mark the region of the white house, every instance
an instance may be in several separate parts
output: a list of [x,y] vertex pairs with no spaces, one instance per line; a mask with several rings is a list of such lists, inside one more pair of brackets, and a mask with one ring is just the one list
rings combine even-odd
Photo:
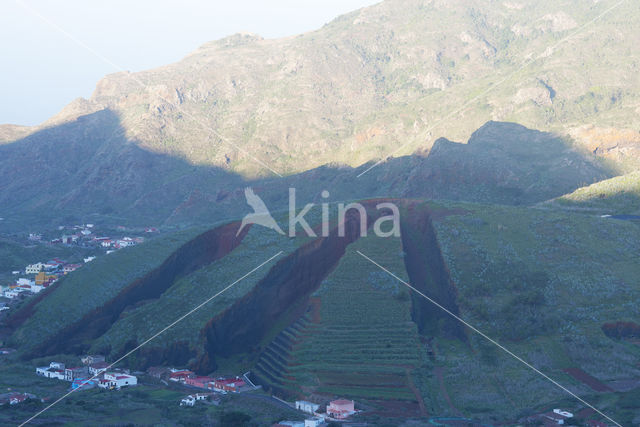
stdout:
[[306,419],[304,422],[304,426],[307,427],[317,427],[324,424],[324,420],[323,418],[315,417],[316,418]]
[[319,409],[320,405],[312,402],[304,401],[295,401],[295,405],[296,409],[307,413],[312,414],[316,412]]
[[31,264],[26,266],[25,270],[25,274],[36,274],[40,272],[44,268],[44,264],[42,263],[38,263],[34,264]]
[[96,362],[89,365],[88,370],[91,375],[98,375],[104,372],[109,368],[109,364],[107,362],[101,361],[103,362]]
[[105,373],[103,379],[99,381],[98,386],[102,388],[116,389],[120,389],[121,387],[137,385],[137,377],[130,375],[119,373],[110,372],[112,373]]
[[41,285],[31,284],[30,287],[31,292],[36,293],[38,293],[44,289],[44,286]]
[[105,362],[105,359],[106,360],[104,355],[100,355],[97,354],[93,355],[84,355],[80,357],[81,362],[85,365],[90,365],[99,362]]
[[9,299],[13,299],[17,297],[21,294],[21,290],[11,289],[7,289],[9,290],[5,290],[3,294],[4,297]]
[[573,416],[574,415],[570,412],[559,409],[553,409],[553,411],[554,413],[564,417],[567,418],[572,418]]
[[90,257],[84,258],[84,263],[87,263],[92,261],[97,257],[93,256],[88,256]]
[[187,396],[181,400],[180,405],[181,406],[194,406],[197,401],[201,401],[206,400],[210,395],[211,394],[201,393],[195,393],[197,394]]
[[190,395],[188,396],[187,396],[180,401],[180,406],[188,406],[193,407],[195,404],[196,400],[194,396]]
[[54,378],[62,380],[65,380],[65,367],[64,363],[55,362],[51,362],[49,366],[45,367],[40,367],[36,368],[36,374],[48,378]]

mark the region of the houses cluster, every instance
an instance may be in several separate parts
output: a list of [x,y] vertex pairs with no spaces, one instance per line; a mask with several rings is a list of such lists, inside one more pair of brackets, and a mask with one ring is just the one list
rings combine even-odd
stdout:
[[[66,226],[61,226],[57,229],[64,232],[60,237],[50,240],[50,244],[79,245],[85,247],[99,247],[106,248],[108,252],[126,247],[133,246],[144,241],[144,237],[111,237],[97,234],[94,224],[82,224],[84,225]],[[42,240],[41,235],[33,233],[29,236],[29,240]],[[144,232],[151,233],[159,231],[152,227],[146,227]],[[123,231],[127,229],[119,225],[118,230]]]
[[11,392],[9,393],[0,394],[0,406],[5,405],[15,405],[26,401],[30,399],[35,399],[38,397],[30,393],[25,393]]
[[254,389],[254,387],[248,384],[243,378],[238,376],[222,377],[217,377],[201,376],[197,375],[192,371],[184,369],[178,369],[166,367],[150,367],[147,372],[151,376],[162,380],[180,383],[186,386],[198,389],[216,392],[224,394],[229,393],[238,393]]
[[[6,298],[12,300],[38,293],[56,282],[60,277],[76,270],[82,266],[80,264],[68,263],[58,258],[55,258],[46,262],[39,262],[27,265],[24,270],[25,275],[32,275],[32,278],[18,278],[16,281],[1,289],[1,295]],[[19,271],[14,273],[20,273]]]
[[301,400],[295,402],[295,409],[313,416],[303,421],[281,421],[273,425],[276,427],[316,427],[326,425],[326,421],[343,421],[347,419],[358,412],[355,409],[355,404],[354,400],[338,399],[329,402],[326,406],[325,412],[321,412],[321,405],[317,403]]
[[[68,230],[72,232],[68,234],[64,233],[61,237],[50,240],[50,244],[67,244],[65,245],[77,244],[91,238],[93,232],[94,224],[81,224],[83,225],[68,226],[70,227],[63,226],[59,226],[58,229],[59,231]],[[31,233],[30,236],[31,239]]]
[[37,367],[36,374],[47,378],[52,378],[70,382],[73,390],[80,387],[86,389],[97,387],[107,389],[119,389],[124,387],[137,385],[138,381],[136,376],[130,374],[128,370],[124,370],[115,368],[109,368],[109,364],[105,360],[104,356],[98,355],[90,355],[81,357],[82,366],[67,368],[64,363],[58,362],[51,362],[49,366]]
[[[119,239],[107,237],[95,237],[93,240],[102,247],[107,249],[111,249],[115,250],[127,247],[134,246],[137,244],[144,242],[144,238],[140,237],[135,237],[133,238],[124,236],[126,237],[119,238]],[[108,253],[111,251],[107,251]]]

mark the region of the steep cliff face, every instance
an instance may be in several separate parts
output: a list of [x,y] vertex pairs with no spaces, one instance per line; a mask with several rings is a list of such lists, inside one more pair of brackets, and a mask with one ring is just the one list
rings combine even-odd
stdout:
[[[210,372],[216,368],[215,356],[228,357],[238,353],[257,352],[258,346],[265,336],[278,324],[291,322],[301,315],[308,304],[309,295],[316,290],[323,280],[335,267],[344,254],[346,247],[360,237],[360,217],[349,210],[345,223],[345,236],[339,236],[336,228],[326,237],[320,237],[302,247],[286,258],[277,263],[249,294],[234,304],[227,310],[211,320],[205,327],[202,332],[204,342],[202,354],[193,368],[200,372]],[[372,219],[368,217],[368,224],[372,224]],[[299,311],[291,313],[296,307]]]
[[[423,205],[411,204],[407,207],[407,213],[402,220],[402,241],[405,254],[405,264],[411,285],[424,294],[453,313],[459,316],[459,309],[456,302],[456,291],[454,283],[451,279],[441,252],[435,231],[432,224],[431,212]],[[437,335],[442,334],[466,341],[467,337],[463,326],[450,315],[434,304],[415,292],[411,292],[412,304],[412,318],[417,325],[420,333],[424,335]]]
[[178,279],[223,257],[237,247],[246,235],[250,228],[246,226],[237,237],[236,234],[240,222],[235,222],[207,231],[184,245],[163,262],[158,268],[148,273],[143,277],[133,282],[125,288],[116,296],[105,304],[85,316],[53,337],[45,341],[33,353],[40,355],[64,352],[81,352],[86,348],[89,342],[106,332],[109,328],[128,307],[132,307],[160,297]]

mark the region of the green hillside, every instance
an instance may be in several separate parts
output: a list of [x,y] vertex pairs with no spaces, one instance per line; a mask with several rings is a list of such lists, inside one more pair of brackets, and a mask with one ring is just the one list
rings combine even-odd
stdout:
[[614,215],[618,214],[635,215],[640,215],[640,171],[634,172],[598,182],[586,187],[580,188],[570,194],[560,197],[548,203],[560,207],[581,210],[586,210],[604,214]]
[[[24,346],[49,351],[106,351],[113,359],[279,251],[284,251],[279,260],[256,272],[123,363],[138,369],[156,363],[187,364],[203,373],[228,373],[251,370],[256,381],[281,396],[328,398],[338,396],[354,398],[389,416],[401,410],[416,417],[428,414],[462,416],[493,422],[507,421],[557,403],[577,412],[581,406],[575,400],[438,309],[358,254],[362,252],[451,310],[582,397],[598,403],[605,414],[629,421],[632,413],[615,404],[625,393],[598,393],[565,370],[578,369],[596,378],[604,387],[640,376],[636,363],[640,349],[632,340],[611,334],[607,325],[640,321],[637,253],[640,249],[640,229],[637,224],[557,210],[456,203],[404,201],[402,238],[361,237],[318,239],[284,237],[262,227],[253,227],[236,248],[213,261],[177,278],[156,298],[133,301],[98,334],[92,329],[76,329],[85,342],[59,331],[101,303],[109,306],[109,298],[165,259],[190,259],[170,254],[203,231],[184,232],[152,245],[122,251],[65,279],[51,296],[35,306],[33,314],[10,338]],[[94,293],[80,306],[69,297],[83,285]],[[42,346],[51,339],[67,341],[68,345]],[[319,225],[319,209],[308,219]],[[144,260],[129,265],[127,259]]]

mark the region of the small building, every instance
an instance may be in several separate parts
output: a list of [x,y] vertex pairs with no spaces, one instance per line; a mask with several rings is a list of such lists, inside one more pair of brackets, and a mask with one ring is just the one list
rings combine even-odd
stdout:
[[114,372],[109,373],[105,373],[103,378],[98,382],[98,386],[102,388],[111,389],[119,389],[123,387],[137,385],[137,377],[130,375]]
[[101,355],[86,355],[81,357],[81,362],[85,365],[89,365],[100,362],[105,362],[105,356]]
[[330,402],[326,410],[327,415],[333,418],[338,419],[345,419],[355,413],[354,404],[354,400],[339,399]]
[[180,406],[187,406],[191,407],[195,406],[195,404],[196,400],[195,400],[194,396],[190,395],[181,399],[180,404]]
[[27,400],[30,397],[25,393],[12,393],[9,398],[9,401],[10,405],[13,405],[21,403]]
[[72,244],[78,241],[78,236],[74,234],[75,235],[62,235],[61,239],[61,243],[66,244]]
[[296,409],[310,414],[314,414],[319,409],[320,405],[312,402],[304,401],[295,401],[295,405]]
[[84,263],[87,263],[92,261],[96,259],[96,257],[94,256],[90,256],[88,257],[83,259]]
[[90,375],[95,376],[100,374],[106,371],[109,367],[109,363],[103,361],[101,362],[97,362],[93,363],[88,366],[88,371]]
[[54,274],[47,274],[46,272],[42,271],[35,276],[35,283],[36,285],[47,286],[55,281],[58,277]]
[[169,380],[179,382],[185,382],[187,378],[193,376],[195,372],[188,370],[172,370],[172,371],[169,375]]
[[49,366],[41,367],[36,368],[36,374],[48,378],[54,378],[62,380],[66,379],[65,378],[65,366],[63,363],[55,362],[51,362]]
[[562,416],[566,418],[572,418],[573,416],[574,415],[570,412],[559,409],[553,409],[553,412],[558,415]]
[[50,271],[50,272],[59,270],[62,267],[63,263],[62,261],[57,259],[47,261],[42,268],[46,271]]
[[208,400],[211,396],[211,394],[203,393],[198,393],[191,395],[187,396],[181,400],[180,405],[181,406],[194,406],[197,401],[204,401]]
[[65,372],[65,380],[71,382],[75,379],[80,378],[85,378],[88,376],[89,372],[88,368],[85,366],[80,367],[66,368],[64,372]]
[[246,385],[245,381],[238,376],[231,378],[227,378],[221,377],[214,380],[213,385],[213,389],[221,391],[230,392],[239,392],[239,388]]
[[40,272],[44,268],[44,264],[42,263],[34,263],[36,264],[31,264],[26,266],[25,270],[25,274],[36,274]]
[[317,427],[321,426],[325,424],[324,419],[319,417],[313,417],[315,418],[306,419],[304,422],[304,427]]
[[209,388],[209,383],[213,382],[213,378],[206,376],[193,376],[185,378],[185,384],[191,386],[199,388],[205,389]]
[[31,285],[35,283],[33,282],[35,281],[24,278],[19,278],[16,282],[16,283],[18,286],[23,285]]
[[74,271],[81,267],[81,264],[66,264],[63,268],[63,272],[66,274]]
[[22,294],[23,290],[24,289],[11,289],[9,290],[5,290],[3,294],[4,297],[10,299],[15,299],[19,297]]

